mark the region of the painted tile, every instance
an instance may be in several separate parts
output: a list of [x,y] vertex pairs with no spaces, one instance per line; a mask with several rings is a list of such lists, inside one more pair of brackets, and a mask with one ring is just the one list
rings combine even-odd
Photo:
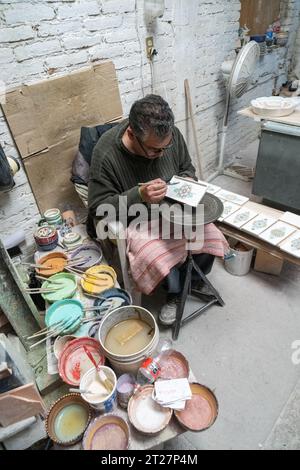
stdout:
[[[174,176],[171,180],[167,190],[166,197],[167,197],[176,201],[187,204],[191,206],[196,207],[199,203],[204,195],[207,189],[207,183],[203,182],[194,182],[180,177]],[[176,184],[171,185],[175,182]]]
[[259,238],[260,238],[274,245],[277,245],[294,232],[296,231],[295,227],[289,225],[284,222],[278,221],[276,223],[260,234],[259,233]]
[[247,209],[247,207],[242,207],[236,212],[235,212],[224,220],[224,222],[235,227],[240,228],[252,219],[257,215],[257,212],[252,211],[251,209]]
[[240,206],[246,203],[249,199],[250,198],[245,197],[235,193],[227,191],[222,189],[223,190],[218,191],[216,194],[217,197],[227,200],[236,204],[240,205]]
[[236,204],[230,202],[220,198],[223,204],[224,208],[223,212],[219,219],[217,220],[222,221],[227,217],[228,217],[235,212],[240,209],[240,206]]
[[244,225],[243,224],[242,230],[252,234],[254,235],[258,235],[264,231],[277,222],[277,219],[276,219],[265,214],[261,213]]
[[290,236],[283,242],[280,245],[280,249],[290,254],[299,258],[300,258],[300,230],[298,230]]
[[280,218],[280,220],[285,222],[296,227],[300,229],[300,216],[290,212],[285,212]]

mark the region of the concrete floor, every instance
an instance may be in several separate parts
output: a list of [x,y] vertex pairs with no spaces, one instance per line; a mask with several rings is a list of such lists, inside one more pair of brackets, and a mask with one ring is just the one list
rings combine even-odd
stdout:
[[[292,361],[292,343],[296,340],[300,340],[300,268],[286,262],[279,277],[252,271],[244,277],[233,276],[226,271],[221,260],[217,260],[209,278],[218,290],[226,303],[225,307],[213,306],[203,315],[193,320],[181,329],[175,347],[186,355],[198,381],[214,390],[219,403],[219,415],[214,425],[208,430],[201,433],[188,432],[167,443],[166,449],[300,449],[300,365],[294,365]],[[245,195],[251,195],[251,184],[230,177],[220,176],[213,183]],[[164,296],[146,297],[143,303],[155,313],[159,311]],[[255,142],[243,156],[245,161],[253,160],[257,146]],[[189,300],[186,307],[186,313],[194,310],[194,301]],[[171,329],[165,329],[161,331],[162,336],[171,337]]]

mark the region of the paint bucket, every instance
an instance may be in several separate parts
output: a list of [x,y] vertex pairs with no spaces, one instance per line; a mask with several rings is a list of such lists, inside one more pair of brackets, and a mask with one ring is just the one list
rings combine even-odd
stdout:
[[[103,370],[110,381],[114,385],[110,394],[108,391],[107,395],[97,395],[93,396],[92,394],[81,394],[82,398],[92,407],[98,411],[104,413],[110,412],[116,408],[117,402],[117,393],[116,389],[117,385],[117,379],[115,374],[113,370],[106,366],[100,366],[98,370]],[[82,377],[80,383],[80,389],[85,390],[89,390],[93,381],[99,381],[99,377],[98,372],[94,366],[93,368],[87,371]]]
[[238,243],[233,247],[235,248],[230,248],[230,254],[225,258],[224,263],[225,269],[231,274],[237,276],[241,276],[245,275],[249,272],[253,255],[254,249],[244,244]]
[[[158,345],[159,337],[159,330],[156,322],[152,314],[147,310],[139,306],[125,306],[116,309],[104,316],[100,325],[98,333],[98,338],[103,354],[108,358],[110,363],[118,375],[125,373],[131,373],[135,375],[143,361],[153,353]],[[105,341],[108,333],[116,324],[129,319],[137,319],[143,321],[149,325],[149,327],[154,329],[153,335],[146,347],[134,353],[126,355],[115,354],[105,347]]]

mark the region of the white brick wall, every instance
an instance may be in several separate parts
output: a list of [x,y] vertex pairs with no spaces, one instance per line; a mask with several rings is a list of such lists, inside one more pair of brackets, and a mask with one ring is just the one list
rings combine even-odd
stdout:
[[[189,78],[203,166],[207,173],[214,170],[218,152],[219,136],[224,109],[225,88],[221,78],[220,69],[222,62],[232,54],[236,45],[240,6],[240,0],[165,0],[166,8],[164,16],[150,25],[145,24],[143,0],[0,0],[0,80],[8,86],[31,82],[71,71],[91,62],[111,58],[116,66],[124,112],[127,114],[134,100],[153,90],[166,98],[174,110],[178,125],[186,137],[194,162],[197,167],[190,121],[186,121],[186,108],[183,83],[185,78]],[[236,156],[241,148],[256,137],[258,129],[257,125],[236,115],[236,110],[247,104],[252,97],[271,93],[276,75],[280,74],[279,82],[284,79],[292,54],[292,47],[299,21],[300,0],[282,0],[284,26],[290,30],[289,50],[285,58],[283,49],[261,59],[255,83],[241,100],[232,103],[226,152],[230,157]],[[15,177],[16,187],[7,194],[0,194],[0,209],[1,235],[11,234],[20,224],[25,227],[29,248],[32,243],[32,231],[39,214],[24,172],[20,171]],[[145,54],[145,36],[153,35],[158,55],[154,58],[153,71],[154,82],[151,86],[151,69]],[[18,156],[3,119],[0,115],[0,141],[8,155]]]

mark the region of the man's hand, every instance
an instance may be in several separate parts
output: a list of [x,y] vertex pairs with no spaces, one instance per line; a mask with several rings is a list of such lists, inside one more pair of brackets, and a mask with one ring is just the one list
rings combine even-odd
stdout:
[[167,186],[166,182],[159,178],[154,180],[153,180],[141,185],[139,189],[142,200],[145,202],[154,204],[159,202],[164,199],[165,196],[167,191]]

